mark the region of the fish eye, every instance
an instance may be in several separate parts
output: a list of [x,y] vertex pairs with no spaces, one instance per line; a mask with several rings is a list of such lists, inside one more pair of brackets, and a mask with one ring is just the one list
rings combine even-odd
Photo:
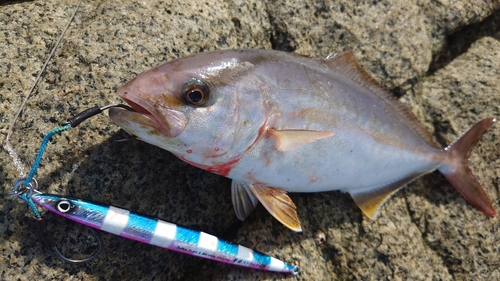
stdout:
[[56,206],[58,211],[62,212],[60,213],[65,213],[71,210],[73,206],[72,205],[68,200],[62,200],[58,202]]
[[195,78],[188,81],[183,87],[182,92],[182,96],[185,104],[198,107],[206,106],[210,100],[210,89],[206,82],[200,79]]

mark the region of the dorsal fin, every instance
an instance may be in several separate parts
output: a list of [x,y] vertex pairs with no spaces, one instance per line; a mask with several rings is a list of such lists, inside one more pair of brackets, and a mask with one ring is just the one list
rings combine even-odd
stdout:
[[426,142],[433,147],[440,148],[434,141],[431,133],[427,130],[410,110],[391,93],[389,92],[359,65],[351,51],[331,54],[324,59],[323,62],[327,67],[357,83],[367,90],[369,91],[382,100],[404,119],[407,120],[412,129]]

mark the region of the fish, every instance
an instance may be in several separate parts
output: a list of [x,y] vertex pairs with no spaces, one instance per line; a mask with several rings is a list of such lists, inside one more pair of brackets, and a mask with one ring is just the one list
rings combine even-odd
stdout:
[[352,52],[333,53],[324,59],[316,59],[301,55],[273,50],[254,49],[204,52],[171,61],[140,74],[117,90],[117,94],[134,110],[111,108],[108,116],[122,129],[148,143],[169,151],[182,160],[194,166],[231,179],[232,200],[236,215],[241,220],[247,218],[259,202],[279,221],[289,228],[300,233],[302,229],[295,205],[288,195],[289,192],[322,192],[336,190],[349,193],[364,215],[372,219],[376,219],[384,202],[403,186],[421,176],[436,170],[440,171],[457,191],[472,205],[487,215],[493,216],[497,214],[490,199],[467,165],[472,149],[496,120],[490,117],[477,122],[449,146],[443,149],[435,143],[431,134],[409,109],[368,74],[357,62]]
[[190,255],[229,264],[250,268],[296,275],[299,273],[299,268],[286,263],[278,259],[240,245],[227,242],[207,233],[188,228],[148,216],[117,207],[79,198],[43,193],[35,193],[30,198],[35,204],[56,214],[81,224],[129,239]]

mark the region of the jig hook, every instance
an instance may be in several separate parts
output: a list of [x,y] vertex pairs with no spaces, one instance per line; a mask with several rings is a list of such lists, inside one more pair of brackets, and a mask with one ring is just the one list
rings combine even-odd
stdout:
[[45,220],[41,219],[35,219],[38,232],[42,240],[51,250],[53,250],[57,257],[61,260],[65,262],[72,263],[83,263],[91,261],[95,258],[101,253],[103,244],[102,239],[98,233],[93,229],[87,226],[87,227],[92,233],[98,243],[98,249],[90,256],[86,258],[78,260],[69,258],[63,255],[60,251],[55,244],[54,240],[47,230]]

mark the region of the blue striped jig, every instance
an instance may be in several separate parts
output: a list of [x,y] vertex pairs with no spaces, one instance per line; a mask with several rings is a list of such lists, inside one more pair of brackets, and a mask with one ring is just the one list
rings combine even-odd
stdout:
[[70,198],[52,194],[34,193],[31,197],[34,203],[46,209],[73,221],[129,239],[183,253],[221,262],[245,267],[297,275],[299,271],[298,266],[292,266],[280,260],[242,246],[221,240],[214,236],[206,233],[179,226],[178,225],[116,207],[75,198]]

